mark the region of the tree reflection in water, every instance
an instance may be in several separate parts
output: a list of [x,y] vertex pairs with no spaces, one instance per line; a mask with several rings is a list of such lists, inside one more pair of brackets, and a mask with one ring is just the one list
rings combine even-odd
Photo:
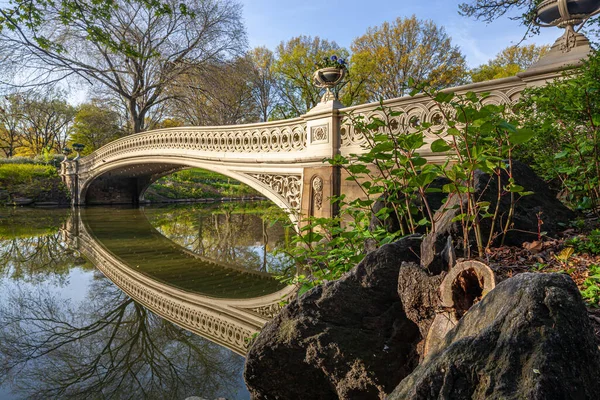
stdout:
[[60,298],[47,289],[27,290],[22,288],[12,291],[0,309],[0,378],[10,382],[17,392],[32,398],[80,399],[85,398],[130,399],[182,399],[192,395],[208,398],[223,396],[235,399],[244,358],[163,320],[133,301],[100,274],[96,274],[96,279],[89,288],[88,301],[74,308],[69,301]]
[[283,247],[289,239],[290,228],[286,228],[282,222],[288,217],[278,208],[263,202],[222,204],[216,210],[214,205],[207,206],[202,204],[183,207],[173,207],[165,209],[146,209],[144,212],[149,221],[161,234],[180,245],[197,254],[208,258],[258,271],[279,274],[294,266],[294,262],[282,253],[277,254],[276,249]]
[[[43,212],[52,218],[41,219],[38,211],[14,212],[9,210],[0,215],[0,392],[10,386],[16,397],[64,399],[184,399],[190,396],[199,396],[210,399],[223,396],[229,399],[248,398],[241,376],[243,358],[218,345],[167,322],[136,303],[114,285],[77,253],[66,249],[57,230],[68,215],[69,210],[50,210]],[[73,287],[73,273],[76,267],[85,273],[86,298],[81,303],[70,299],[63,289]]]

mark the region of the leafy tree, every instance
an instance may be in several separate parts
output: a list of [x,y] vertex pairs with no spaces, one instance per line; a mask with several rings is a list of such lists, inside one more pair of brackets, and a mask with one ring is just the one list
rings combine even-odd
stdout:
[[0,148],[3,152],[5,157],[9,158],[14,156],[17,148],[21,146],[22,137],[20,127],[24,117],[23,117],[20,103],[22,98],[19,94],[13,93],[0,99]]
[[525,125],[538,133],[535,138],[519,155],[530,162],[536,171],[544,178],[555,181],[561,187],[563,197],[574,206],[584,209],[590,209],[600,214],[600,95],[600,55],[596,50],[579,70],[566,73],[564,79],[554,81],[542,87],[526,90],[518,107]]
[[3,24],[9,28],[0,31],[1,49],[9,59],[8,67],[25,70],[31,77],[25,84],[44,84],[75,77],[108,90],[122,101],[127,110],[131,132],[145,131],[147,117],[154,109],[172,96],[165,90],[169,84],[200,65],[206,65],[240,51],[245,44],[245,35],[241,17],[241,6],[233,0],[186,0],[182,2],[175,0],[156,1],[142,0],[117,0],[113,2],[82,2],[74,1],[56,2],[34,1],[30,17],[25,15],[29,2],[18,0],[13,9],[2,9]]
[[273,67],[275,60],[274,53],[265,47],[256,47],[248,54],[252,64],[252,75],[251,79],[252,85],[252,94],[257,105],[261,121],[268,121],[273,109],[276,105],[276,98],[277,90]]
[[349,52],[345,49],[340,47],[337,43],[316,37],[304,36],[297,36],[286,42],[281,42],[276,49],[276,60],[273,68],[279,90],[280,102],[276,109],[277,118],[289,118],[298,116],[305,113],[320,102],[321,90],[313,84],[313,74],[316,69],[315,62],[325,57],[336,55],[343,58],[348,58]]
[[550,49],[550,45],[538,46],[532,44],[525,46],[511,46],[504,49],[486,64],[482,65],[471,70],[469,73],[473,82],[479,82],[513,76],[518,73],[528,68],[546,54]]
[[49,92],[43,98],[33,94],[23,97],[20,103],[20,107],[23,118],[21,124],[22,145],[18,151],[18,155],[35,156],[41,155],[45,153],[57,152],[66,145],[68,135],[68,131],[75,115],[75,108],[66,102],[59,93]]
[[453,46],[443,27],[439,27],[430,20],[419,20],[414,16],[404,19],[399,17],[391,23],[385,22],[381,26],[368,29],[367,33],[355,39],[352,44],[352,74],[365,79],[365,89],[370,100],[388,99],[405,95],[409,92],[407,82],[410,76],[418,83],[426,81],[432,86],[438,88],[455,85],[464,81],[465,73],[465,59],[457,46]]
[[213,125],[228,125],[255,122],[259,119],[257,105],[254,100],[252,89],[253,70],[252,63],[248,57],[239,57],[226,62],[212,63],[208,65],[199,66],[180,77],[172,89],[174,100],[170,107],[174,116],[187,124],[200,126]]
[[69,132],[69,141],[72,143],[80,143],[85,145],[83,152],[84,155],[90,153],[104,145],[124,135],[125,133],[121,123],[119,114],[97,100],[94,100],[90,103],[83,104],[79,106],[74,118],[74,122]]

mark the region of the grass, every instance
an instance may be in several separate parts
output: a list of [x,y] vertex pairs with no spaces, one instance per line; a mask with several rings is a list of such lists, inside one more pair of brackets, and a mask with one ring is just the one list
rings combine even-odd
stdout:
[[52,201],[57,202],[66,203],[69,196],[68,192],[61,180],[57,171],[54,167],[48,165],[30,164],[0,164],[0,204],[5,203],[9,203],[17,198],[28,198],[38,202]]
[[146,193],[145,198],[151,201],[161,200],[161,198],[174,199],[193,199],[235,197],[258,196],[258,192],[248,186],[237,181],[217,173],[200,169],[189,169],[180,171],[160,179],[151,186]]

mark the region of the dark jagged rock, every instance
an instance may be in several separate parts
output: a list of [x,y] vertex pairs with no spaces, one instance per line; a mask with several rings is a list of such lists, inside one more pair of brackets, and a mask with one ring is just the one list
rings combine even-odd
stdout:
[[[515,183],[523,187],[525,191],[530,191],[535,194],[519,198],[515,205],[512,221],[512,228],[504,239],[504,244],[518,246],[525,242],[536,240],[538,229],[538,215],[543,223],[541,230],[552,236],[563,230],[565,224],[574,219],[575,214],[561,203],[551,191],[546,183],[540,178],[527,165],[514,160],[512,170]],[[463,234],[460,222],[451,221],[460,213],[460,199],[456,195],[450,197],[444,205],[436,214],[436,231],[424,238],[421,248],[421,265],[435,274],[448,269],[443,255],[448,243],[448,237],[452,238],[455,245],[461,245]],[[488,175],[478,170],[475,173],[475,191],[474,196],[480,201],[486,201],[491,203],[490,210],[495,210],[498,192],[497,177]],[[504,192],[500,201],[499,215],[504,222],[508,215],[511,202],[510,194]],[[491,218],[481,220],[481,228],[483,237],[487,239],[491,230]],[[504,173],[501,178],[501,186],[505,188],[508,184],[508,176]],[[496,223],[494,233],[500,233],[503,223]],[[466,197],[463,196],[463,207],[466,206]],[[470,242],[475,244],[475,238],[471,237]]]
[[385,245],[368,255],[358,266],[338,280],[315,288],[289,303],[274,319],[267,324],[249,351],[246,362],[245,379],[254,399],[378,399],[393,389],[417,364],[416,344],[420,339],[419,329],[404,313],[397,291],[398,276],[402,261],[418,262],[419,236],[408,236],[393,244]]
[[585,307],[577,288],[569,276],[558,274],[543,274],[523,273],[501,283],[469,311],[447,335],[444,344],[439,352],[428,355],[425,360],[413,373],[406,377],[387,400],[448,399],[530,399],[535,400],[596,399],[600,390],[600,353],[596,345]]

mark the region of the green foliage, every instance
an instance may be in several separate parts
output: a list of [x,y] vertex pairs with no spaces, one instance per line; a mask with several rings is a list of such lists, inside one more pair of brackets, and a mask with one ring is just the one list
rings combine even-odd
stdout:
[[550,50],[550,46],[536,46],[532,44],[524,46],[511,46],[501,51],[496,57],[485,64],[471,70],[469,73],[473,82],[480,82],[513,76],[529,67]]
[[337,55],[333,55],[329,57],[324,57],[318,60],[315,64],[316,67],[320,69],[320,68],[324,68],[331,67],[341,69],[346,69],[347,71],[347,65],[346,61],[342,58],[338,58]]
[[250,196],[259,196],[260,194],[248,186],[230,178],[214,172],[198,169],[187,169],[162,178],[151,185],[145,196],[149,201],[162,199],[160,198],[177,199],[193,199]]
[[432,20],[419,20],[414,16],[407,18],[399,17],[390,22],[385,22],[380,26],[369,28],[367,32],[352,42],[351,79],[361,83],[369,101],[394,98],[408,94],[410,89],[406,84],[407,78],[411,77],[418,82],[428,82],[430,86],[440,89],[464,82],[466,71],[465,59],[459,48],[454,45],[442,26],[438,26]]
[[8,186],[26,183],[32,183],[37,179],[44,179],[58,177],[56,169],[50,166],[31,164],[5,164],[0,166],[0,181],[4,185]]
[[593,255],[600,254],[600,229],[596,229],[591,231],[588,235],[582,236],[577,236],[566,241],[565,245],[572,247],[579,253],[587,253]]
[[583,284],[583,288],[581,291],[582,296],[587,303],[593,307],[600,307],[600,265],[590,265],[588,277]]
[[337,43],[316,37],[306,36],[298,36],[279,44],[276,50],[276,60],[273,66],[273,73],[278,83],[279,94],[282,100],[276,108],[275,113],[276,118],[287,118],[296,117],[305,113],[319,103],[321,90],[313,84],[313,74],[315,70],[315,61],[330,57],[335,54],[345,60],[349,55],[347,50],[339,47]]
[[[333,165],[341,168],[346,179],[356,183],[362,192],[361,198],[349,200],[342,196],[333,200],[341,212],[337,218],[311,218],[303,222],[298,236],[293,242],[296,246],[290,250],[305,273],[294,280],[305,288],[339,277],[362,259],[365,253],[365,243],[376,246],[394,241],[405,234],[436,231],[436,222],[450,209],[442,209],[438,214],[429,203],[429,193],[442,193],[449,199],[457,196],[459,211],[454,219],[462,227],[464,240],[462,244],[466,256],[470,257],[472,246],[480,256],[498,239],[496,231],[505,234],[511,228],[512,206],[508,215],[499,216],[499,206],[503,196],[507,196],[513,206],[519,197],[530,194],[512,177],[512,154],[516,148],[531,139],[534,131],[517,128],[506,107],[484,103],[485,96],[470,92],[463,95],[432,91],[426,85],[418,85],[412,94],[425,93],[437,105],[439,120],[436,125],[417,121],[381,104],[375,116],[347,115],[353,129],[365,137],[364,152],[346,157],[339,155],[328,161]],[[480,170],[495,178],[497,197],[492,203],[475,196],[475,170]],[[431,145],[431,151],[446,154],[449,159],[442,165],[428,163],[419,153],[426,143],[426,134],[440,136]],[[490,220],[491,227],[489,236],[484,237],[481,226],[483,220]],[[394,219],[398,221],[399,231],[389,231],[385,225]],[[373,215],[384,222],[368,229]],[[376,201],[384,205],[375,211]]]
[[565,73],[563,79],[552,82],[542,87],[525,90],[519,106],[519,111],[525,127],[532,130],[537,134],[530,144],[519,151],[519,157],[529,161],[538,174],[560,186],[562,196],[572,207],[600,212],[600,54],[595,51],[579,70]]
[[78,108],[74,118],[74,122],[69,132],[69,144],[79,143],[85,146],[81,154],[83,156],[89,154],[104,145],[124,135],[124,130],[119,123],[120,118],[118,113],[110,109],[105,105],[94,101],[90,103],[80,105]]
[[[21,197],[29,198],[35,201],[66,201],[69,195],[67,189],[60,178],[57,171],[53,166],[36,164],[0,164],[0,188],[4,189],[4,196],[8,196],[9,200],[14,198]],[[1,200],[6,201],[6,199]]]

